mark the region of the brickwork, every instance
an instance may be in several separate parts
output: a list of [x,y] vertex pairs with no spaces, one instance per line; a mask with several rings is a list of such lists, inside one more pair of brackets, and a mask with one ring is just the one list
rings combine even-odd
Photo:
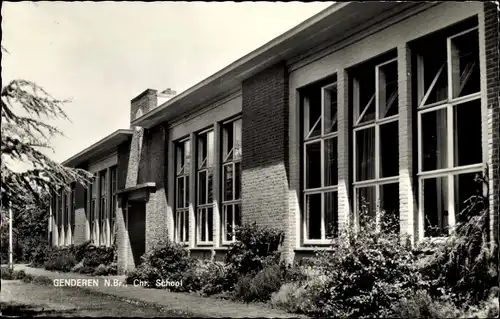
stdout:
[[[288,211],[288,128],[288,74],[285,64],[280,63],[243,82],[242,91],[243,100],[242,109],[242,147],[243,151],[242,164],[242,222],[252,222],[289,231],[288,222],[290,217]],[[289,248],[290,244],[287,241],[284,246]],[[289,235],[284,240],[289,241]]]
[[488,139],[487,143],[488,147],[490,210],[490,225],[494,242],[498,242],[499,234],[499,230],[500,175],[500,114],[499,95],[500,79],[499,40],[500,35],[499,28],[499,10],[498,5],[490,1],[484,2],[485,46],[486,72],[488,121],[487,125]]
[[75,221],[74,223],[75,227],[73,233],[74,245],[81,244],[86,241],[86,206],[85,195],[86,189],[80,184],[76,184],[75,195],[76,193],[75,206]]
[[157,96],[157,90],[147,89],[131,101],[130,116],[131,121],[136,119],[137,112],[140,108],[143,116],[145,114],[157,106],[158,99]]

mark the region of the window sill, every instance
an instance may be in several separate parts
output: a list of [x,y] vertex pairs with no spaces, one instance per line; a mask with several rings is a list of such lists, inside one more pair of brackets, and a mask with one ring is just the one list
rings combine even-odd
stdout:
[[330,246],[325,244],[324,246],[320,246],[308,247],[310,246],[299,247],[294,249],[294,252],[307,252],[326,251],[333,251],[334,249]]

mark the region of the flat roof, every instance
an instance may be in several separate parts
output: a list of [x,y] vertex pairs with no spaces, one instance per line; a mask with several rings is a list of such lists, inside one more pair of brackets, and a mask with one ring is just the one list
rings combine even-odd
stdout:
[[70,167],[75,167],[93,159],[96,159],[102,156],[116,148],[121,144],[127,141],[131,137],[133,133],[133,129],[119,129],[112,133],[95,143],[73,156],[63,162],[62,161],[62,165]]

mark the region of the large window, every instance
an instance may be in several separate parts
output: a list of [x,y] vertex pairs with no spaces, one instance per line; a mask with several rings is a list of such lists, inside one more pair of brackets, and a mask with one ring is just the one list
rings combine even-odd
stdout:
[[176,190],[174,222],[175,222],[175,240],[178,242],[187,244],[189,240],[189,194],[190,162],[191,145],[189,140],[185,140],[177,143],[176,148],[176,184],[175,186]]
[[477,21],[469,20],[464,23],[425,38],[416,43],[412,48],[416,70],[415,85],[417,93],[416,97],[418,129],[418,169],[420,232],[426,237],[435,237],[446,236],[451,228],[461,217],[461,213],[465,206],[464,200],[478,191],[478,186],[474,181],[474,175],[482,170],[481,110],[479,51]]
[[388,55],[362,65],[352,72],[353,76],[352,90],[353,170],[354,210],[357,221],[361,227],[367,221],[375,222],[376,227],[387,224],[381,222],[381,216],[390,217],[387,221],[392,221],[394,226],[398,225],[399,213],[399,152],[398,129],[398,89],[397,60]]
[[208,131],[199,134],[197,140],[197,204],[196,227],[196,239],[198,244],[211,244],[213,241],[213,175],[214,153],[214,131]]
[[115,238],[115,227],[116,219],[117,201],[117,166],[115,166],[110,169],[111,175],[111,191],[110,224],[110,242],[111,246],[114,242]]
[[235,240],[234,230],[236,226],[241,224],[241,168],[242,146],[242,120],[238,119],[224,124],[222,128],[222,213],[222,235],[223,243],[228,243]]
[[71,223],[70,221],[71,237],[70,244],[74,244],[74,239],[75,221],[76,201],[76,184],[74,181],[71,185],[71,210],[70,215]]
[[324,243],[335,236],[338,226],[338,201],[337,188],[338,182],[337,159],[337,90],[336,83],[331,83],[324,85],[314,85],[302,91],[303,127],[304,188],[303,231],[304,243]]
[[99,193],[100,191],[99,198],[100,202],[99,209],[99,214],[98,218],[99,226],[99,239],[98,241],[100,245],[107,245],[108,234],[107,233],[107,220],[108,216],[107,201],[108,190],[107,179],[107,172],[108,171],[104,170],[99,173],[99,180],[100,186]]
[[90,202],[89,222],[90,230],[90,239],[91,243],[95,244],[97,243],[96,224],[96,212],[97,190],[97,180],[95,176],[94,176],[90,185],[90,191],[91,195]]

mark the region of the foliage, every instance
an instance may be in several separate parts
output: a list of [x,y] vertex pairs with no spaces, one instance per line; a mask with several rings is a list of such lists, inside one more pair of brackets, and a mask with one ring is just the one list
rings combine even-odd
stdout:
[[[481,194],[475,194],[469,198],[467,207],[460,213],[459,222],[450,236],[440,245],[430,248],[431,252],[430,256],[422,258],[421,272],[430,285],[429,290],[432,296],[439,297],[447,294],[451,295],[458,306],[464,303],[476,304],[486,299],[492,288],[497,287],[498,283],[498,272],[496,262],[498,246],[493,245],[489,240],[488,232],[489,228],[489,215],[487,197]],[[476,181],[480,186],[487,183],[482,177],[477,176]],[[423,243],[420,249],[429,248],[429,244]]]
[[158,243],[141,257],[142,263],[134,270],[127,274],[127,283],[131,284],[135,280],[139,280],[150,283],[149,287],[155,287],[156,280],[181,281],[184,273],[190,270],[194,263],[194,259],[189,256],[189,252],[180,244],[172,242],[169,240],[163,240]]
[[25,274],[24,270],[18,270],[20,271],[13,270],[8,267],[1,267],[0,269],[1,279],[6,280],[23,280],[26,276],[26,272]]
[[[68,168],[54,161],[44,154],[44,150],[53,150],[49,143],[51,138],[56,135],[62,135],[61,131],[46,122],[59,118],[69,120],[62,108],[66,101],[56,99],[35,83],[27,80],[13,80],[3,87],[1,93],[1,117],[2,123],[1,136],[2,207],[10,206],[16,211],[21,211],[27,199],[37,201],[44,192],[55,192],[58,188],[62,187],[69,191],[68,184],[74,181],[84,183],[90,180],[91,176],[88,172],[78,169]],[[23,172],[17,172],[11,168],[11,164],[20,162],[28,163],[33,167]]]
[[66,248],[57,249],[53,250],[52,254],[48,257],[44,264],[44,268],[47,270],[66,272],[70,272],[71,270],[78,262],[74,254],[71,249],[64,247]]
[[423,290],[419,290],[412,296],[407,296],[396,302],[392,307],[392,316],[398,318],[459,318],[461,314],[460,310],[449,300],[443,299],[437,300],[429,295],[427,291]]
[[236,284],[234,294],[236,299],[239,299],[247,302],[258,301],[264,302],[270,300],[272,294],[280,289],[283,279],[283,274],[282,269],[277,263],[272,265],[268,265],[256,274],[250,273],[241,277]]
[[112,264],[104,265],[106,264],[101,264],[95,268],[95,269],[92,274],[94,276],[103,276],[112,275],[116,274],[116,264],[114,263],[110,263]]
[[270,263],[276,263],[279,259],[280,255],[278,250],[283,241],[284,237],[283,231],[267,227],[259,226],[255,223],[240,226],[235,228],[235,233],[237,241],[230,245],[225,257],[225,261],[229,266],[228,280],[229,290],[238,281],[239,276],[256,273],[263,269],[265,264]]
[[332,243],[332,252],[328,251],[320,252],[304,266],[308,277],[305,283],[296,289],[301,289],[300,294],[291,290],[282,292],[280,297],[276,296],[274,301],[280,304],[290,304],[289,298],[295,298],[299,309],[293,309],[311,315],[320,316],[361,317],[386,315],[385,311],[396,301],[409,294],[422,284],[414,262],[415,258],[412,253],[411,247],[407,241],[402,240],[399,234],[389,228],[382,222],[381,228],[386,231],[380,231],[373,221],[364,220],[360,231],[344,229]]
[[186,272],[182,273],[180,279],[182,282],[182,286],[169,288],[173,291],[192,292],[197,292],[203,295],[210,295],[219,294],[223,292],[226,285],[228,269],[227,265],[221,262],[210,260],[196,260]]

